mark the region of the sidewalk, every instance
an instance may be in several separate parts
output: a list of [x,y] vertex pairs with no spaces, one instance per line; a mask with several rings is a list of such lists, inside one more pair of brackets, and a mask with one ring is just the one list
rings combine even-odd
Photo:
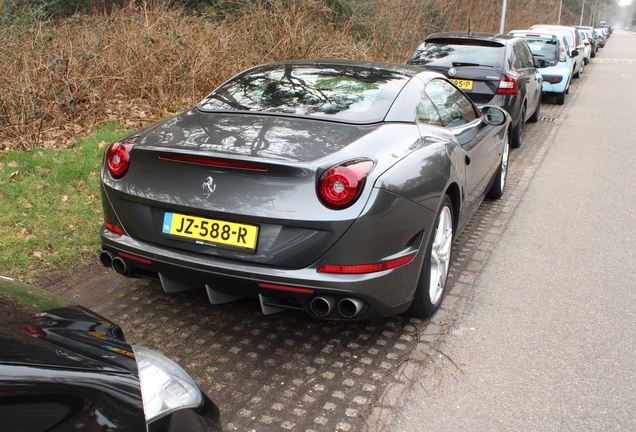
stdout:
[[586,82],[573,104],[551,147],[474,286],[462,314],[450,330],[440,354],[411,389],[390,430],[398,431],[595,430],[634,430],[636,426],[636,120],[636,35],[616,31],[591,67],[586,69]]

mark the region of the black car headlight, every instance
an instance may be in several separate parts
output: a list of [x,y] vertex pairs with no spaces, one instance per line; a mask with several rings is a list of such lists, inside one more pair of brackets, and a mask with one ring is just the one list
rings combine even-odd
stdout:
[[190,376],[176,363],[168,358],[148,348],[132,345],[137,363],[146,422],[150,422],[171,412],[182,409],[199,407],[203,402],[203,397],[201,392]]

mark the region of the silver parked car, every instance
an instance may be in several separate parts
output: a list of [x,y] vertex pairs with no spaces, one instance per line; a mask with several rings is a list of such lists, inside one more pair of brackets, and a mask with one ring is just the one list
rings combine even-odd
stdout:
[[101,230],[102,262],[124,276],[157,278],[168,292],[205,287],[211,303],[220,304],[244,297],[258,298],[264,314],[290,309],[305,310],[314,317],[334,320],[379,318],[407,312],[419,316],[433,315],[444,298],[454,236],[466,225],[484,197],[498,198],[503,194],[507,172],[509,115],[497,106],[478,108],[443,75],[411,66],[355,61],[297,61],[264,65],[247,70],[226,82],[187,112],[131,134],[107,148],[101,173],[104,219]]

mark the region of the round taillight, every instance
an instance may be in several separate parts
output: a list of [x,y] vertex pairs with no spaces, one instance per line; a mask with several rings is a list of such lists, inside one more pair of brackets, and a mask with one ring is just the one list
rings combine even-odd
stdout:
[[332,208],[341,209],[353,204],[361,192],[365,182],[366,177],[373,166],[373,161],[366,159],[355,159],[330,168],[321,175],[318,185],[319,196],[325,205]]
[[106,161],[108,169],[112,176],[116,178],[120,178],[127,172],[130,162],[130,149],[136,141],[137,137],[127,139],[116,142],[109,147],[106,152]]

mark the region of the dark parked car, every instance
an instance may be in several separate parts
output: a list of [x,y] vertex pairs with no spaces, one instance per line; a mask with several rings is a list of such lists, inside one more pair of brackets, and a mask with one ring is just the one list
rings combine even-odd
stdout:
[[126,343],[121,329],[115,324],[91,311],[44,290],[22,284],[11,279],[0,277],[0,408],[1,430],[5,432],[119,431],[160,432],[221,431],[219,412],[215,404],[199,390],[188,374],[175,363],[155,351]]
[[594,28],[595,37],[596,37],[599,48],[603,48],[605,45],[606,38],[606,34],[602,29],[596,28],[595,30]]
[[500,106],[508,112],[512,119],[511,145],[515,148],[522,145],[524,125],[526,121],[537,122],[539,117],[542,89],[542,78],[536,67],[535,61],[525,41],[520,38],[501,34],[481,33],[465,33],[456,32],[434,34],[427,37],[414,53],[408,63],[443,73],[468,95],[475,104],[491,104]]
[[445,293],[453,238],[466,224],[486,194],[496,199],[503,194],[508,162],[508,115],[497,106],[478,108],[444,76],[412,66],[367,62],[310,60],[262,65],[235,76],[205,98],[195,109],[135,132],[107,148],[101,174],[104,215],[101,262],[125,276],[157,278],[167,292],[206,287],[210,303],[221,304],[246,296],[258,299],[265,314],[288,309],[305,310],[314,317],[335,320],[377,318],[408,312],[422,317],[435,313]]

